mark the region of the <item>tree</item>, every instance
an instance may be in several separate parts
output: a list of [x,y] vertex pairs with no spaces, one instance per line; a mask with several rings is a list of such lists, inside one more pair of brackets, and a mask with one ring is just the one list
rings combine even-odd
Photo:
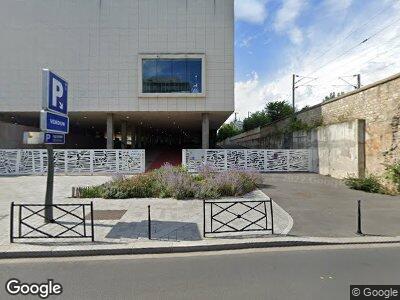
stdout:
[[266,105],[265,110],[267,115],[271,121],[272,122],[276,121],[289,116],[293,115],[293,109],[291,105],[290,105],[285,101],[273,101],[275,102],[270,102]]
[[243,124],[243,131],[247,131],[255,128],[264,126],[270,123],[289,116],[293,115],[293,110],[292,106],[285,101],[274,101],[268,103],[263,110],[252,113],[249,117],[244,119]]
[[264,110],[262,111],[258,111],[253,113],[248,117],[243,120],[243,130],[246,131],[262,126],[263,126],[271,122],[271,121],[267,115]]
[[223,124],[220,128],[217,133],[217,141],[221,141],[225,140],[225,139],[236,135],[242,132],[241,131],[241,130],[237,128],[233,122],[227,124]]

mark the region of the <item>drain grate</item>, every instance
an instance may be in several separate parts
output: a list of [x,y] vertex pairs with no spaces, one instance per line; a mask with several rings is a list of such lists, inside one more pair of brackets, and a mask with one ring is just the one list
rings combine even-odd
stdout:
[[[93,213],[94,220],[119,220],[125,214],[127,210],[94,210]],[[88,215],[87,213],[86,218],[91,219],[91,217],[89,213]]]

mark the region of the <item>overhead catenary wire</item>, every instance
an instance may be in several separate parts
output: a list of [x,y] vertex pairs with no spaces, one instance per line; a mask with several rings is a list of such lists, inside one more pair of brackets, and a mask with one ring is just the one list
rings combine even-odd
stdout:
[[391,26],[400,21],[400,18],[399,18],[394,21],[383,27],[379,30],[373,34],[354,45],[350,48],[346,50],[342,53],[334,58],[330,60],[324,64],[315,69],[306,76],[310,76],[314,74],[321,69],[333,62],[342,57],[354,49],[364,44]]
[[[389,7],[386,7],[381,10],[376,14],[361,25],[350,31],[341,41],[342,42],[343,42],[349,38],[352,34],[362,28],[363,28],[378,16],[390,8],[391,8],[391,6],[387,6]],[[335,40],[334,42],[329,45],[325,51],[309,63],[311,64],[323,57],[326,54],[336,47],[336,45],[338,42],[338,40]]]

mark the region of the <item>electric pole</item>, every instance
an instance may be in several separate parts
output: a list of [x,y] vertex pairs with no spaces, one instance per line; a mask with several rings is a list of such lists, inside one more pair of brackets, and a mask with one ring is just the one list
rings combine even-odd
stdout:
[[353,76],[357,77],[357,89],[360,89],[361,87],[361,78],[360,74],[357,74]]
[[292,77],[292,100],[293,114],[295,114],[295,91],[296,85],[295,87],[296,81],[296,76],[298,75],[293,74]]

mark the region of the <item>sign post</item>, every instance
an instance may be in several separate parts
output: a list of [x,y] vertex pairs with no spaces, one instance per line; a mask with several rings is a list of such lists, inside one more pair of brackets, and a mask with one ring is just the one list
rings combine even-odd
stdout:
[[53,223],[53,207],[52,209],[53,199],[54,173],[54,161],[53,144],[65,144],[65,134],[67,134],[69,129],[68,106],[68,82],[48,69],[42,69],[42,110],[40,114],[40,126],[43,133],[43,143],[46,145],[48,161],[47,167],[47,181],[45,201],[45,223]]

